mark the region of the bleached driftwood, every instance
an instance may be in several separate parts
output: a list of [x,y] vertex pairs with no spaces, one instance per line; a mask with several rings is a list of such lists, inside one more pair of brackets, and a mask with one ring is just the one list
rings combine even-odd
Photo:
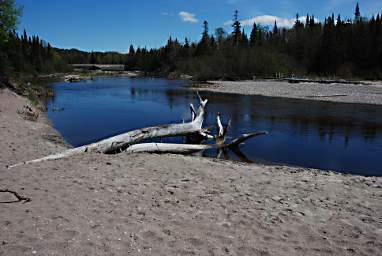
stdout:
[[[158,153],[179,153],[183,154],[192,153],[208,149],[217,148],[217,149],[234,148],[245,141],[259,135],[267,134],[267,132],[257,132],[243,135],[229,143],[225,144],[226,134],[231,122],[230,120],[224,128],[220,119],[220,113],[217,117],[217,136],[209,134],[209,128],[202,129],[205,113],[205,107],[208,101],[207,99],[203,100],[198,93],[200,102],[200,106],[197,112],[192,104],[190,104],[191,116],[191,122],[186,123],[163,125],[139,129],[108,138],[95,143],[67,150],[63,152],[37,159],[16,164],[8,167],[11,168],[21,165],[59,159],[64,158],[83,153],[94,151],[104,153],[116,153],[124,151],[131,153],[145,152]],[[165,137],[173,137],[176,136],[183,136],[198,137],[202,140],[211,139],[216,139],[216,144],[179,144],[157,143],[139,143],[144,140]]]
[[135,144],[126,149],[125,152],[129,154],[138,153],[163,153],[184,154],[190,154],[204,150],[208,149],[213,148],[212,145],[196,144],[182,144],[162,143],[142,143],[138,144]]
[[217,116],[217,137],[220,138],[218,137],[223,137],[224,135],[224,129],[222,125],[220,117],[220,113],[218,113]]
[[265,135],[269,133],[266,131],[261,131],[259,132],[255,132],[241,135],[239,138],[235,139],[231,142],[227,144],[226,145],[227,148],[233,148],[238,146],[243,143],[247,140],[254,137],[262,135]]
[[59,159],[91,151],[106,153],[110,153],[121,152],[131,145],[136,144],[144,140],[162,137],[166,137],[183,136],[193,134],[199,134],[203,135],[206,134],[206,130],[202,129],[205,113],[205,107],[208,101],[207,99],[203,100],[198,93],[198,95],[200,102],[200,106],[196,115],[191,122],[186,123],[162,125],[139,129],[108,138],[95,143],[90,144],[67,150],[59,153],[47,156],[42,158],[24,162],[9,166],[8,168],[11,168],[25,164],[42,162],[43,161]]
[[130,154],[135,153],[164,153],[185,154],[189,154],[204,150],[210,149],[214,149],[233,148],[238,146],[247,140],[260,135],[264,135],[269,133],[262,131],[260,132],[256,132],[248,134],[243,134],[238,138],[227,144],[183,144],[161,143],[144,143],[136,144],[132,145],[124,151]]

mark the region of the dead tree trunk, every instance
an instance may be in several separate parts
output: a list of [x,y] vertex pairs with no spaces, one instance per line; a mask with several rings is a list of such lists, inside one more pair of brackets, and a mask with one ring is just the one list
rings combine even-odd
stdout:
[[[203,101],[199,94],[200,106],[197,113],[192,104],[190,106],[192,121],[187,123],[163,125],[139,129],[108,138],[98,142],[67,150],[63,152],[47,156],[42,158],[16,164],[8,167],[11,168],[25,164],[34,163],[50,160],[54,160],[72,156],[78,154],[94,151],[104,153],[118,153],[126,150],[129,153],[147,152],[156,153],[179,153],[183,154],[196,152],[208,149],[215,148],[220,149],[237,147],[241,143],[258,135],[267,134],[267,132],[257,132],[243,135],[229,143],[225,145],[225,136],[230,125],[230,120],[224,128],[218,115],[217,119],[217,125],[218,131],[216,136],[209,134],[207,129],[202,128],[205,115],[205,107],[207,103],[207,99]],[[209,139],[215,139],[217,143],[213,145],[193,144],[177,144],[155,143],[147,143],[137,144],[147,139],[151,139],[163,137],[186,136],[189,135],[196,135],[204,140]]]
[[205,113],[205,107],[208,101],[207,99],[203,100],[198,93],[200,104],[197,115],[193,116],[193,120],[187,123],[163,125],[139,129],[108,138],[98,142],[67,150],[63,152],[47,156],[42,158],[16,164],[8,167],[9,169],[20,165],[64,158],[79,154],[93,151],[105,153],[112,153],[121,152],[131,145],[136,144],[146,139],[152,139],[160,137],[166,137],[183,136],[193,134],[198,134],[205,135],[206,130],[202,129]]
[[248,134],[243,134],[238,138],[227,144],[182,144],[160,143],[143,143],[132,145],[124,151],[130,154],[135,153],[164,153],[185,154],[189,154],[204,150],[211,149],[220,149],[229,148],[231,149],[239,146],[239,145],[247,140],[257,136],[268,134],[266,131],[262,131],[260,132],[256,132]]

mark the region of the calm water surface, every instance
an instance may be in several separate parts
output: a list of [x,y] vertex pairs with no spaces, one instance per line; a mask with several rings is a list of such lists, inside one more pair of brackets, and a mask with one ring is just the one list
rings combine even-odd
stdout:
[[[225,123],[231,116],[233,124],[229,135],[233,138],[247,132],[263,130],[269,131],[269,135],[254,138],[241,147],[241,152],[222,154],[219,157],[240,161],[285,164],[360,174],[382,176],[382,107],[378,106],[320,102],[255,96],[246,96],[223,94],[202,93],[202,96],[209,98],[208,111],[205,125],[215,125],[216,114],[220,112]],[[61,133],[65,140],[74,146],[78,146],[97,141],[104,138],[134,129],[161,124],[180,122],[191,119],[188,104],[192,101],[196,107],[198,103],[195,93],[184,89],[185,82],[162,79],[142,78],[137,79],[123,78],[101,78],[96,80],[73,83],[57,83],[53,85],[55,96],[48,104],[48,115],[56,129]],[[216,157],[218,152],[212,150],[202,153],[206,156]],[[164,141],[181,141],[181,138],[176,139],[171,138]]]

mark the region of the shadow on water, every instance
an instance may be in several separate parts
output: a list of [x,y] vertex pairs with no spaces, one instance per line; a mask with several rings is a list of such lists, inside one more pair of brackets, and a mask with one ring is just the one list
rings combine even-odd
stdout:
[[[206,120],[206,125],[214,124],[217,112],[223,113],[223,122],[232,117],[232,127],[229,135],[233,138],[250,131],[267,130],[271,134],[250,140],[236,152],[209,150],[202,154],[206,156],[248,162],[275,163],[317,168],[368,175],[382,175],[382,106],[334,103],[255,96],[245,96],[225,94],[202,93],[209,101]],[[48,114],[54,125],[68,142],[75,146],[78,146],[130,130],[153,125],[177,122],[190,119],[188,104],[192,102],[197,105],[195,93],[184,88],[184,82],[158,79],[105,78],[71,84],[59,83],[54,84],[55,96],[48,104]],[[180,138],[165,139],[172,142],[183,140]],[[53,111],[59,109],[63,111]]]

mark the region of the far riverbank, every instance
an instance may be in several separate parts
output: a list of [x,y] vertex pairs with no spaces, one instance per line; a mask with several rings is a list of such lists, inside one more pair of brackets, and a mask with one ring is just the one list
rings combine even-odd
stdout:
[[367,104],[382,105],[382,82],[369,81],[368,85],[360,84],[348,84],[334,83],[330,84],[310,83],[305,82],[301,83],[290,83],[286,81],[264,80],[259,80],[257,81],[210,81],[207,83],[197,83],[191,86],[192,89],[203,91],[210,91],[220,93],[229,93],[247,95],[258,95],[272,97],[278,97],[309,100],[326,101],[348,103],[354,103]]

